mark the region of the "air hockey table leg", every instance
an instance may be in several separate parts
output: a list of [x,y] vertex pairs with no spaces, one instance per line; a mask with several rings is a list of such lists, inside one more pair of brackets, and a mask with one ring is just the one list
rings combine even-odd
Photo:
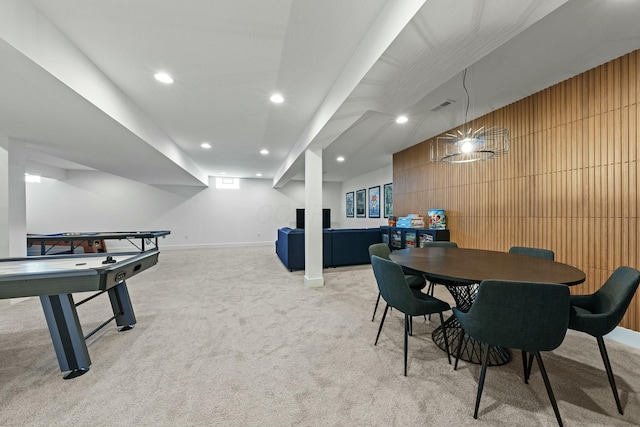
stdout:
[[69,379],[82,375],[88,371],[91,363],[83,332],[77,314],[76,308],[71,294],[60,294],[58,295],[46,295],[40,297],[41,302],[61,371],[72,371],[63,377]]
[[118,285],[109,289],[108,293],[111,303],[114,316],[116,320],[116,324],[120,327],[119,331],[124,331],[133,329],[136,323],[136,319],[125,281],[121,281]]

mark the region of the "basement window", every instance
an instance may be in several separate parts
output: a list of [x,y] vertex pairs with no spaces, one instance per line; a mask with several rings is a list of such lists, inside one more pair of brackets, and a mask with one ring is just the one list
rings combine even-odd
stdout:
[[217,177],[216,180],[216,189],[239,189],[240,180],[239,178],[221,177]]

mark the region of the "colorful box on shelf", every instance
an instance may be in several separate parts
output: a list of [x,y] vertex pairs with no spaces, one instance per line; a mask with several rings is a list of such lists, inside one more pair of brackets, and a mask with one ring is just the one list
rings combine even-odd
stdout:
[[403,228],[423,228],[425,223],[424,224],[424,219],[416,214],[410,214],[406,217],[399,217],[396,223],[396,227]]
[[428,210],[428,214],[429,226],[430,229],[446,229],[446,220],[445,211],[441,209],[432,209]]

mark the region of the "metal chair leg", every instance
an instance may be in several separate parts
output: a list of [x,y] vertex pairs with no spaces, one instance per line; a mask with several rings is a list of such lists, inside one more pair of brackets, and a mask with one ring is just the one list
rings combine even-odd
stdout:
[[545,384],[546,389],[554,411],[557,420],[560,427],[564,427],[562,421],[558,408],[555,397],[553,392],[544,366],[541,357],[539,350],[535,354],[535,356],[537,361]]
[[605,366],[606,371],[610,384],[613,393],[619,413],[623,416],[623,412],[619,397],[615,380],[610,363],[603,338],[604,337],[600,336],[596,337],[601,355]]
[[529,357],[527,362],[527,352],[524,350],[522,350],[522,357],[524,372],[524,381],[527,385],[530,377],[530,373],[531,373],[534,356],[533,354],[529,353]]
[[[429,285],[427,290],[427,294],[433,297],[434,295],[434,288],[435,286],[433,282],[427,280],[425,276],[425,279]],[[428,314],[428,319],[430,322],[431,318],[431,314]],[[425,318],[426,320],[426,315]]]
[[407,376],[407,361],[408,339],[408,330],[410,321],[410,317],[406,313],[404,321],[405,325],[404,332],[404,376]]
[[482,357],[482,367],[479,379],[478,388],[475,407],[473,419],[477,419],[477,416],[480,402],[484,384],[486,373],[488,361],[489,351],[489,344],[482,343],[480,352],[483,352]]
[[384,323],[388,309],[389,309],[389,305],[387,304],[385,308],[381,322],[379,328],[374,345],[377,345],[378,340]]
[[442,312],[439,313],[439,314],[441,322],[441,326],[443,330],[443,336],[448,359],[448,363],[451,364],[451,359],[446,330],[444,319]]
[[372,321],[373,323],[375,316],[376,312],[378,307],[381,296],[381,295],[379,292],[378,295],[374,309],[374,310],[371,322]]
[[458,362],[460,358],[461,354],[462,345],[464,338],[465,333],[461,326],[459,330],[460,331],[458,337],[458,343],[457,347],[456,356],[454,367],[454,370],[457,370]]

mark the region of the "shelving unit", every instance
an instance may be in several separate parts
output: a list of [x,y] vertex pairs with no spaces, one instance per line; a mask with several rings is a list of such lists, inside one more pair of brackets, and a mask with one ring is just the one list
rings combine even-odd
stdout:
[[448,229],[409,228],[404,228],[385,226],[380,226],[381,241],[388,244],[393,249],[400,249],[418,247],[423,247],[423,242],[436,241],[450,241],[450,234]]

